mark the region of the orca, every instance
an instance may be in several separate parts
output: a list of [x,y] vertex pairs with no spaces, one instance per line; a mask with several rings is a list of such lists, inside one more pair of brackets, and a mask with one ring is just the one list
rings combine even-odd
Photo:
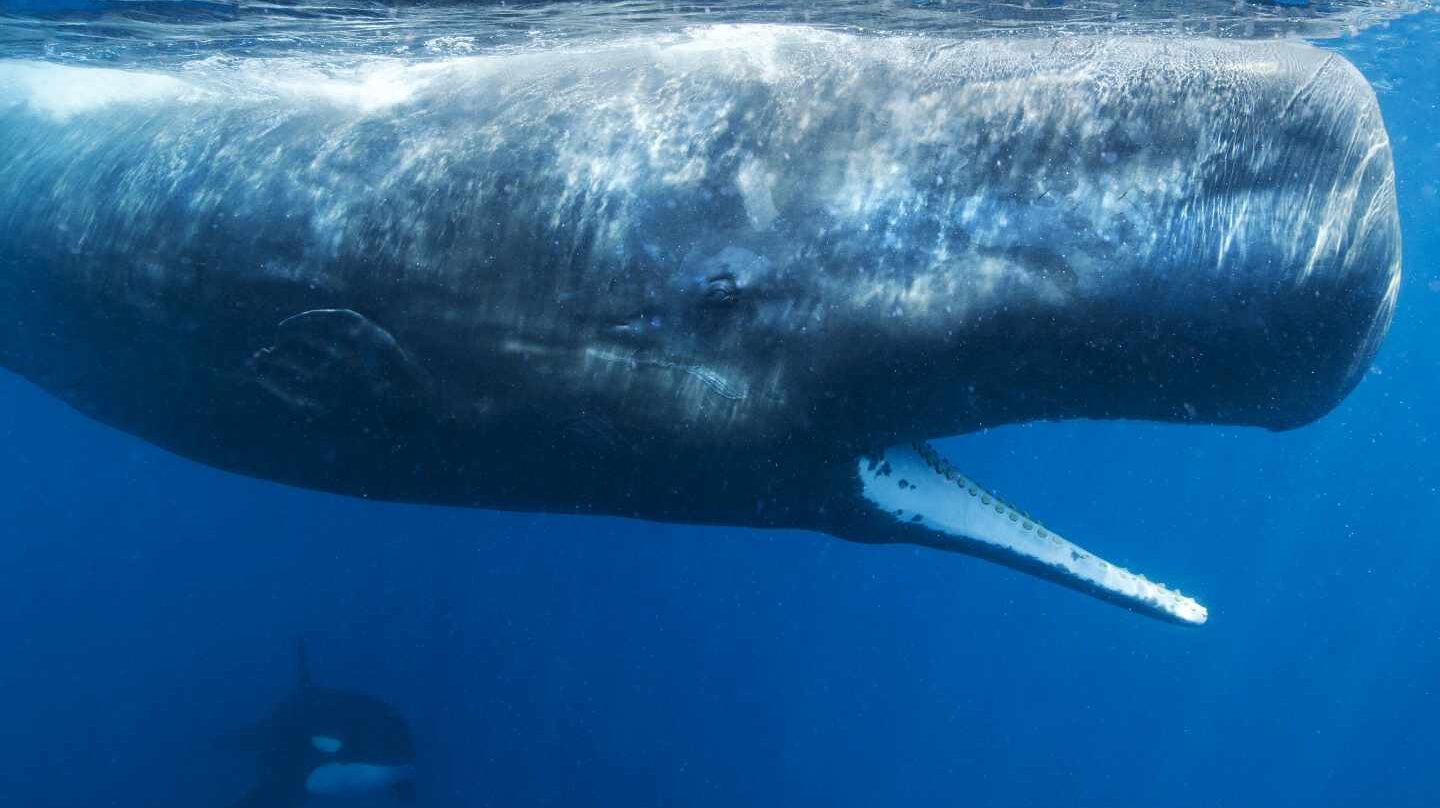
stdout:
[[293,691],[257,724],[220,740],[221,747],[255,754],[257,775],[255,785],[231,808],[294,808],[305,804],[312,796],[340,799],[387,794],[403,804],[415,801],[415,746],[409,725],[395,708],[368,694],[317,686],[311,679],[304,642],[297,648],[297,677]]

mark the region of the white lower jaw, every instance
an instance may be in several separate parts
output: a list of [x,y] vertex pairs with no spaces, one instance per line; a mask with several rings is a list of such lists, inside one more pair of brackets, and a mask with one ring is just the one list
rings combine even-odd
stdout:
[[337,762],[322,765],[313,770],[307,778],[305,786],[307,793],[318,796],[360,795],[381,792],[414,778],[414,765],[397,765],[393,766],[358,763],[341,763]]
[[892,446],[879,462],[862,458],[857,463],[864,498],[904,528],[901,540],[990,557],[1135,609],[1187,624],[1204,624],[1208,617],[1206,608],[1191,598],[1123,568],[1113,565],[1048,531],[1024,513],[1003,502],[953,469],[927,444]]

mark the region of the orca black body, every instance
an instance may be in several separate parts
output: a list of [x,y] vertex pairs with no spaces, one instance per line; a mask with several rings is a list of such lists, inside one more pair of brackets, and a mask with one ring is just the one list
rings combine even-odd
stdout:
[[310,678],[304,643],[298,647],[298,675],[294,691],[264,720],[242,732],[221,740],[223,746],[256,754],[257,778],[254,787],[231,808],[294,808],[305,804],[311,796],[343,797],[388,793],[400,802],[413,802],[415,795],[415,747],[409,726],[396,709],[368,694],[316,686]]

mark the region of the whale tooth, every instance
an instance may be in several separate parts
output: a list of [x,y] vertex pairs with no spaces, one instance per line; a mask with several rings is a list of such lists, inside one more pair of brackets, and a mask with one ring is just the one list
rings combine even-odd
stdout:
[[955,489],[944,471],[949,465],[928,444],[918,443],[887,448],[877,467],[874,458],[859,458],[856,469],[870,518],[842,532],[867,541],[885,540],[923,545],[988,558],[1144,614],[1196,626],[1208,620],[1205,606],[1173,589],[1106,561],[1051,532],[1022,511],[1008,505],[972,482]]

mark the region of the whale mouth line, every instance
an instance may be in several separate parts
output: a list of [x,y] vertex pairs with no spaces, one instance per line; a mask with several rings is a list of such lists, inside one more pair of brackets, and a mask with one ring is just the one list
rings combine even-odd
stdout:
[[1208,610],[1192,597],[1100,558],[1048,529],[1028,513],[1008,503],[964,475],[925,442],[893,446],[876,458],[861,458],[856,466],[864,498],[890,521],[887,532],[892,540],[982,557],[1077,590],[1128,609],[1186,625],[1202,625],[1208,620]]
[[587,348],[584,355],[588,358],[599,360],[632,370],[647,368],[669,371],[689,376],[710,392],[726,400],[737,402],[749,399],[749,387],[743,383],[735,380],[707,365],[676,360],[659,356],[652,356],[640,351],[627,353],[601,348]]

